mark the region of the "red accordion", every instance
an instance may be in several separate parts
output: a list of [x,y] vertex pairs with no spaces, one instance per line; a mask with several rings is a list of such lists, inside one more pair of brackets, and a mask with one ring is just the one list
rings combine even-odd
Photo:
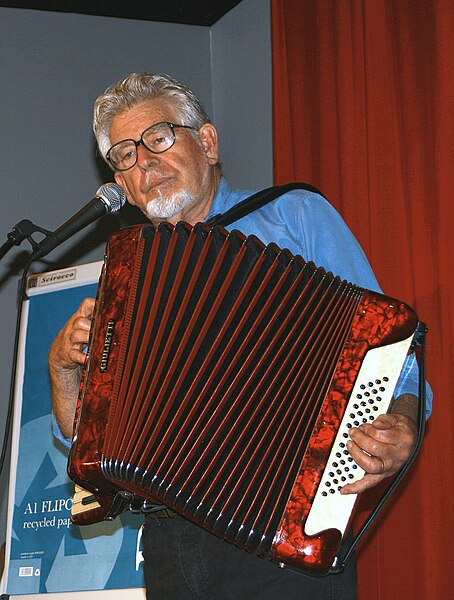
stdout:
[[111,236],[99,285],[90,343],[81,386],[68,469],[71,479],[94,494],[97,503],[76,510],[72,520],[80,525],[111,517],[115,498],[139,497],[164,505],[235,546],[285,566],[314,573],[327,573],[335,561],[357,497],[338,493],[342,486],[364,475],[345,449],[350,427],[369,422],[388,409],[405,358],[410,351],[419,320],[406,304],[353,285],[273,244],[265,246],[257,238],[214,226],[178,224],[132,226]]

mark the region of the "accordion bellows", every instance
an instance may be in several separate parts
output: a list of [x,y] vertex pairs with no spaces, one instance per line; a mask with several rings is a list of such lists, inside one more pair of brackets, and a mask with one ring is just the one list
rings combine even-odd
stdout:
[[110,238],[100,282],[88,356],[84,369],[69,462],[69,474],[77,484],[95,493],[102,507],[72,517],[79,525],[100,520],[120,489],[164,505],[233,545],[283,565],[307,572],[326,573],[333,564],[353,510],[356,496],[341,496],[339,487],[363,475],[346,450],[349,427],[369,422],[388,410],[395,386],[418,323],[415,313],[403,303],[353,285],[273,244],[265,246],[256,238],[220,228],[181,223],[137,226],[117,232]]

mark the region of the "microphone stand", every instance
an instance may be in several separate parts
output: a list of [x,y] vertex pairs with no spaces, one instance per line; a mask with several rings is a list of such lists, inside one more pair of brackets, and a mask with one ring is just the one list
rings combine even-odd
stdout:
[[[126,202],[125,192],[116,184],[108,183],[99,188],[96,195],[89,204],[84,207],[64,224],[53,232],[47,230],[26,219],[21,221],[13,227],[12,231],[7,236],[7,240],[0,248],[0,261],[14,245],[19,246],[24,239],[28,239],[32,246],[33,251],[28,260],[21,279],[18,299],[19,303],[13,352],[13,362],[8,411],[3,442],[0,457],[0,477],[2,473],[9,439],[14,402],[16,368],[22,312],[22,306],[25,298],[27,274],[32,262],[43,257],[64,241],[87,225],[107,212],[117,212]],[[44,238],[38,244],[31,235],[36,232],[44,234]]]
[[18,309],[13,350],[13,359],[7,415],[5,421],[5,426],[0,457],[0,477],[2,473],[6,457],[12,422],[14,404],[15,388],[17,369],[17,360],[23,303],[26,295],[26,283],[29,270],[32,263],[37,257],[35,255],[36,251],[40,249],[40,244],[34,240],[31,234],[36,232],[43,233],[46,239],[55,237],[52,232],[34,224],[30,220],[24,219],[14,226],[11,232],[7,234],[7,240],[0,248],[0,260],[4,257],[9,250],[14,246],[19,246],[26,238],[31,244],[34,252],[29,257],[22,274],[19,287],[18,296]]
[[2,474],[7,452],[9,438],[11,433],[11,429],[13,413],[17,367],[17,360],[20,332],[20,327],[22,316],[23,302],[25,298],[27,277],[29,269],[33,260],[31,256],[30,256],[22,274],[19,287],[18,300],[18,310],[16,322],[15,336],[13,350],[13,359],[10,386],[8,406],[6,418],[1,452],[0,457],[0,476]]
[[27,238],[35,251],[39,248],[39,244],[32,238],[31,234],[37,232],[45,234],[45,238],[54,237],[53,233],[37,225],[33,224],[30,220],[24,219],[14,226],[11,232],[7,233],[7,240],[0,248],[0,261],[13,246],[18,246]]

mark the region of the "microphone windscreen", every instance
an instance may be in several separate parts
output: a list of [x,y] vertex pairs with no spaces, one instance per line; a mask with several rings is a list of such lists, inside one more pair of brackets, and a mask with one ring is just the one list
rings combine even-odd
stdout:
[[126,202],[126,198],[124,190],[120,186],[115,183],[111,182],[102,185],[98,190],[95,197],[98,197],[103,201],[106,206],[108,212],[115,212],[121,209]]

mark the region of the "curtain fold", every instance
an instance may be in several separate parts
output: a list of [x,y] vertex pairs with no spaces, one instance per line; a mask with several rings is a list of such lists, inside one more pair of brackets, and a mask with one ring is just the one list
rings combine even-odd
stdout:
[[[359,552],[359,600],[394,600],[405,596],[417,599],[449,597],[454,576],[448,566],[454,553],[453,532],[453,508],[454,432],[450,397],[454,384],[450,356],[454,340],[453,305],[454,301],[451,198],[454,180],[454,4],[451,0],[271,0],[273,47],[273,131],[275,184],[301,180],[317,186],[340,212],[364,248],[384,292],[409,303],[428,326],[427,375],[434,392],[434,407],[420,457]],[[364,512],[373,501],[373,493],[361,500]]]

